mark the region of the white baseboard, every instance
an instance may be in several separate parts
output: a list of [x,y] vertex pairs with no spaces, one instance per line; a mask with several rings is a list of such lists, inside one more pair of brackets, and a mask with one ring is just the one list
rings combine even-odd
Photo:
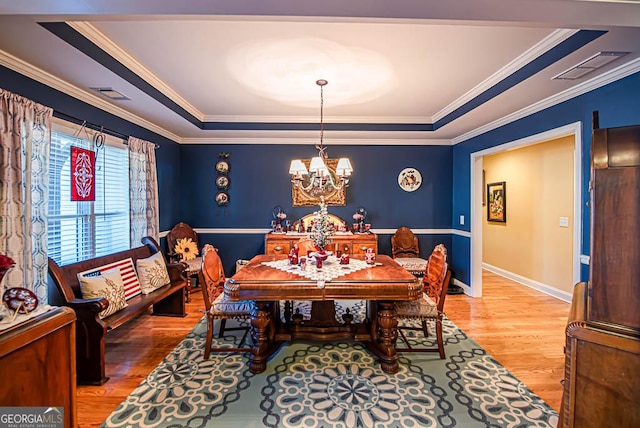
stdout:
[[453,280],[453,284],[458,286],[462,288],[465,294],[471,296],[471,287],[468,285],[454,278]]
[[493,273],[516,282],[566,302],[570,303],[572,299],[572,294],[558,289],[556,288],[522,276],[491,265],[483,262],[483,268]]

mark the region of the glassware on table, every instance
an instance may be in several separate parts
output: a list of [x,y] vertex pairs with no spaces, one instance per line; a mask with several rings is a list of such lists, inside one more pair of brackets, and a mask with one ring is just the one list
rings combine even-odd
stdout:
[[367,248],[365,255],[365,262],[369,265],[374,265],[375,263],[375,253],[372,248]]

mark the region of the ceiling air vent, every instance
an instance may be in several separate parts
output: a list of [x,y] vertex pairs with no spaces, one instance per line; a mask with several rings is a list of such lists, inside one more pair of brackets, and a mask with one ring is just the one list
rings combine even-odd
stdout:
[[614,61],[628,54],[630,52],[616,52],[607,51],[603,52],[600,52],[594,55],[569,69],[553,77],[552,79],[565,80],[574,80],[579,79],[601,67]]
[[89,88],[110,99],[118,101],[126,100],[130,100],[130,98],[129,98],[123,94],[109,87],[93,87]]

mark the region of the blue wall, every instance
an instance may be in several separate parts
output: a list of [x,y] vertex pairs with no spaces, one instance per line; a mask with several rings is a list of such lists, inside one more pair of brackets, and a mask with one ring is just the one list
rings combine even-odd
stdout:
[[52,108],[56,111],[96,124],[117,132],[153,142],[160,146],[156,151],[159,187],[160,211],[160,230],[170,229],[179,219],[179,205],[175,203],[175,195],[179,194],[180,184],[180,145],[169,139],[90,105],[0,65],[0,87]]
[[[310,158],[317,153],[313,145],[198,145],[181,146],[181,159],[182,183],[191,183],[181,191],[182,219],[196,229],[217,228],[269,228],[274,206],[281,205],[292,221],[314,211],[317,207],[292,207],[291,187],[288,169],[291,158]],[[367,221],[375,228],[395,229],[403,225],[416,229],[451,229],[452,177],[451,146],[334,146],[327,147],[330,158],[349,156],[355,170],[347,190],[347,207],[330,206],[328,211],[350,222],[358,205],[367,208]],[[228,272],[236,259],[247,258],[264,251],[264,234],[240,235],[201,234],[200,239],[218,247]],[[215,166],[220,152],[229,152],[230,204],[225,210],[217,207],[214,198],[217,191],[215,180],[218,175]],[[405,192],[397,185],[397,175],[406,167],[417,167],[423,176],[423,185],[415,192]],[[421,249],[426,256],[437,242],[450,243],[450,235],[420,236]],[[390,236],[380,235],[379,240],[379,252],[390,254]]]
[[[589,198],[588,187],[590,172],[591,121],[593,111],[599,111],[600,127],[604,128],[640,124],[640,72],[618,81],[486,133],[459,144],[453,146],[453,205],[452,214],[455,219],[461,214],[470,219],[470,155],[475,152],[517,140],[576,122],[582,122],[582,169],[583,173],[582,188],[582,214],[583,222],[581,250],[583,254],[589,254],[589,234],[590,226],[588,202]],[[451,263],[458,279],[469,284],[470,248],[470,238],[455,236],[453,240],[453,251],[457,258]],[[588,280],[588,268],[583,266],[581,270],[581,280]],[[469,231],[470,225],[466,224],[461,230]]]
[[[470,155],[474,152],[523,138],[579,121],[583,123],[583,213],[582,254],[589,254],[589,212],[587,208],[592,111],[600,111],[600,127],[614,127],[640,123],[640,72],[628,77],[454,146],[328,146],[330,157],[350,156],[355,170],[347,195],[347,207],[329,207],[330,212],[348,220],[358,206],[366,207],[370,223],[376,229],[394,229],[402,225],[417,229],[445,229],[444,234],[419,235],[422,255],[427,255],[436,244],[443,243],[449,248],[450,265],[460,281],[469,284],[470,241],[467,237],[446,233],[462,214],[470,219]],[[184,221],[196,228],[269,228],[273,206],[281,205],[292,220],[314,211],[314,207],[292,208],[288,169],[290,158],[310,158],[314,153],[313,145],[180,145],[151,131],[110,114],[4,67],[0,66],[0,87],[29,98],[63,113],[101,125],[118,132],[158,143],[157,157],[160,200],[160,229],[166,231],[179,221]],[[218,246],[228,273],[232,273],[235,260],[249,257],[264,250],[264,236],[260,233],[250,234],[202,234],[201,240]],[[227,210],[217,208],[214,199],[217,192],[215,164],[219,152],[230,152],[230,204]],[[423,184],[416,192],[406,193],[397,186],[397,175],[405,167],[417,167],[423,175]],[[390,234],[379,236],[379,248],[382,253],[390,253]],[[582,280],[587,278],[588,268],[582,267]],[[459,230],[469,232],[469,223]]]

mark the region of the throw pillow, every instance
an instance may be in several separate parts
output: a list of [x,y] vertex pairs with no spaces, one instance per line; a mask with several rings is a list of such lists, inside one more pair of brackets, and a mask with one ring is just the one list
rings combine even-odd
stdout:
[[99,276],[91,277],[82,277],[80,280],[81,292],[84,299],[91,299],[101,297],[106,298],[109,302],[109,306],[98,314],[101,319],[113,314],[124,308],[128,305],[125,296],[125,290],[120,270],[117,268],[103,273]]
[[132,258],[128,258],[86,271],[78,273],[78,278],[80,282],[83,277],[94,277],[99,276],[104,272],[111,270],[119,267],[125,289],[125,296],[128,301],[131,298],[141,294],[140,284],[135,270]]
[[170,283],[170,279],[168,273],[162,254],[159,252],[145,259],[137,259],[136,264],[137,270],[142,292],[142,294],[148,294],[161,287]]

